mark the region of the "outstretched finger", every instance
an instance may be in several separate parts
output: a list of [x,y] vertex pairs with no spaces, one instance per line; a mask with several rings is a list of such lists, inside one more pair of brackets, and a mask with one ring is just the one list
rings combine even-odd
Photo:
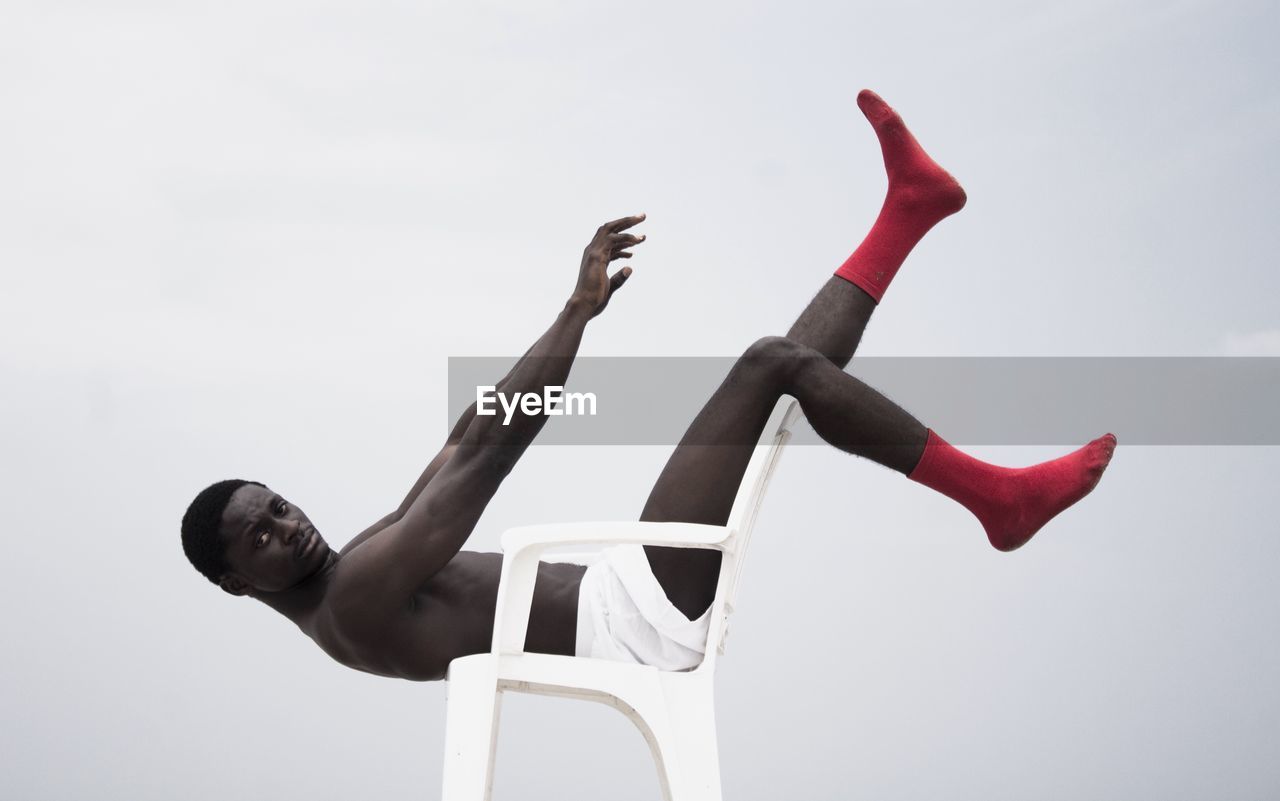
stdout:
[[625,230],[632,227],[645,219],[646,215],[642,213],[638,215],[634,215],[622,218],[606,223],[602,228],[607,231],[613,233]]
[[610,278],[610,285],[609,289],[610,295],[624,284],[630,276],[633,268],[625,267],[616,273]]
[[617,251],[613,251],[610,256],[610,260],[621,258],[631,258],[633,254],[626,251],[619,250]]
[[614,247],[625,247],[643,242],[648,237],[645,235],[637,235],[626,233],[611,233],[610,240]]

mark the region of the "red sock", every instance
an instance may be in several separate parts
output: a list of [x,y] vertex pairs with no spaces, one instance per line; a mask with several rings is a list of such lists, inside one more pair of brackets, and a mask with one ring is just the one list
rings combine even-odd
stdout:
[[968,456],[947,443],[930,430],[924,453],[909,477],[959,502],[976,515],[986,530],[989,541],[999,550],[1010,551],[1022,546],[1049,520],[1088,494],[1099,481],[1113,454],[1116,443],[1114,435],[1108,434],[1061,458],[1024,468],[999,467]]
[[907,129],[900,116],[871,90],[863,90],[856,101],[874,128],[881,145],[888,177],[888,191],[880,213],[870,232],[858,248],[834,274],[864,289],[878,304],[893,277],[917,242],[938,222],[961,209],[966,201],[966,194],[955,179],[932,160]]

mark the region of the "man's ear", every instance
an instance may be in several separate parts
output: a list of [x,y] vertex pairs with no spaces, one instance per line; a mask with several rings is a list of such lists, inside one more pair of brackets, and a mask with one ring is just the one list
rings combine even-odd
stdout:
[[233,595],[240,596],[247,595],[252,586],[234,574],[224,574],[219,580],[219,586],[226,592]]

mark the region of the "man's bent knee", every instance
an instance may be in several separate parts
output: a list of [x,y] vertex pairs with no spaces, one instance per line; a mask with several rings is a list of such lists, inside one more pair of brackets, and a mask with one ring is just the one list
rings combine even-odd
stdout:
[[768,336],[755,341],[746,349],[735,365],[735,370],[747,370],[781,380],[789,378],[800,365],[811,355],[821,356],[810,347],[781,336]]

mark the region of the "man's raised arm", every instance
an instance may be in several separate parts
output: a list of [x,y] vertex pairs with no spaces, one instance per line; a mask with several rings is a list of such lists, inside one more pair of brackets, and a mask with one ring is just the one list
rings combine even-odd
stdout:
[[[363,592],[406,598],[459,552],[494,493],[546,422],[546,415],[517,412],[508,420],[499,416],[472,416],[453,451],[399,519],[348,555],[348,570],[357,575]],[[505,392],[543,394],[544,386],[565,384],[587,323],[606,307],[613,293],[628,279],[630,267],[608,276],[608,265],[615,259],[631,257],[627,249],[645,238],[622,232],[643,220],[643,215],[619,219],[602,226],[584,252],[577,285],[555,321],[505,379]]]

